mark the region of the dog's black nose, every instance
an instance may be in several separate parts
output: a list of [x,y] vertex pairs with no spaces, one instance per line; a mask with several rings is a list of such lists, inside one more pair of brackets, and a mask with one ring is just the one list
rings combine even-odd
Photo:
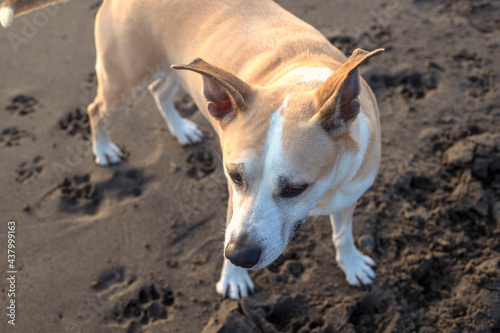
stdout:
[[253,246],[248,244],[247,236],[242,238],[234,240],[232,240],[228,243],[225,249],[225,255],[227,259],[231,261],[231,263],[237,266],[245,268],[250,268],[256,265],[260,259],[261,251],[259,247]]

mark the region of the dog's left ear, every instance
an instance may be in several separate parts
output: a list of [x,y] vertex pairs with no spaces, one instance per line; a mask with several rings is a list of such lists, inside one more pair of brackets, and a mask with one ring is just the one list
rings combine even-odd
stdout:
[[367,60],[372,57],[383,52],[385,49],[380,49],[370,52],[365,51],[361,49],[356,49],[353,53],[341,67],[335,71],[315,93],[316,102],[319,107],[319,112],[315,115],[321,125],[330,135],[337,136],[346,133],[350,125],[356,118],[360,110],[360,104],[357,98],[360,92],[360,83],[358,67]]
[[251,87],[246,83],[234,75],[224,70],[210,64],[200,58],[196,58],[187,65],[172,65],[171,68],[178,70],[189,70],[201,74],[203,79],[203,94],[207,101],[207,109],[213,117],[220,121],[228,122],[235,116],[238,111],[244,111],[247,107],[245,100],[251,92]]

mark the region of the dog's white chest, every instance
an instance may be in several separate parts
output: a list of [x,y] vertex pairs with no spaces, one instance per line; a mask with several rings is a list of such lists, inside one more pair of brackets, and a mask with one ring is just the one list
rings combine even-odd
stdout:
[[320,199],[315,208],[310,211],[311,216],[329,215],[333,213],[341,211],[346,208],[355,203],[359,198],[372,184],[377,173],[377,168],[367,176],[358,180],[353,180],[361,166],[369,144],[370,134],[369,119],[362,113],[360,113],[357,120],[352,126],[357,126],[356,133],[356,137],[360,145],[360,149],[357,153],[345,156],[342,160],[333,181],[329,191]]

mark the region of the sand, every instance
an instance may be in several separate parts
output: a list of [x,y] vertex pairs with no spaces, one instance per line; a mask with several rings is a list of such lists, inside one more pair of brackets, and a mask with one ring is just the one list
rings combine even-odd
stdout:
[[[387,51],[363,66],[361,72],[376,93],[381,111],[383,154],[380,172],[373,187],[362,198],[354,216],[356,241],[377,261],[377,279],[371,287],[349,287],[335,261],[328,218],[311,218],[297,233],[281,257],[268,268],[250,272],[258,291],[251,297],[239,302],[220,298],[213,287],[220,274],[227,193],[217,137],[187,95],[178,97],[177,105],[183,114],[200,124],[206,138],[202,144],[183,149],[169,133],[149,94],[136,100],[130,112],[117,122],[111,138],[127,152],[127,159],[120,165],[104,168],[95,165],[90,151],[88,120],[84,111],[95,95],[93,24],[99,1],[72,1],[46,12],[16,19],[10,29],[0,31],[0,185],[1,287],[0,304],[3,310],[0,332],[434,332],[500,332],[500,83],[500,5],[499,1],[409,0],[317,0],[311,1],[283,0],[277,2],[322,31],[332,43],[348,54],[357,46],[370,50],[384,46]],[[7,222],[16,220],[16,327],[7,324],[8,287],[5,283]]]

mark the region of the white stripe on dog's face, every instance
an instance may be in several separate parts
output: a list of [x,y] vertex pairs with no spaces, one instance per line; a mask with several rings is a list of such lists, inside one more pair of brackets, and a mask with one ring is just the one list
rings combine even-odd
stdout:
[[225,239],[226,245],[232,237],[237,237],[245,233],[251,235],[252,242],[257,243],[262,250],[261,259],[255,268],[266,266],[275,259],[274,255],[277,251],[281,253],[284,247],[275,245],[283,244],[282,235],[282,220],[279,209],[274,201],[273,195],[277,177],[270,170],[282,163],[283,153],[281,139],[283,120],[280,113],[287,103],[288,95],[282,104],[272,116],[263,151],[260,159],[255,158],[249,154],[244,154],[243,160],[239,159],[242,163],[242,172],[247,188],[243,191],[232,184],[234,189],[233,196],[233,216],[227,229]]
[[283,128],[283,120],[281,112],[287,105],[289,95],[287,95],[281,106],[272,116],[261,160],[261,163],[264,170],[264,176],[269,185],[272,185],[274,173],[273,168],[280,165],[283,160],[282,130]]

